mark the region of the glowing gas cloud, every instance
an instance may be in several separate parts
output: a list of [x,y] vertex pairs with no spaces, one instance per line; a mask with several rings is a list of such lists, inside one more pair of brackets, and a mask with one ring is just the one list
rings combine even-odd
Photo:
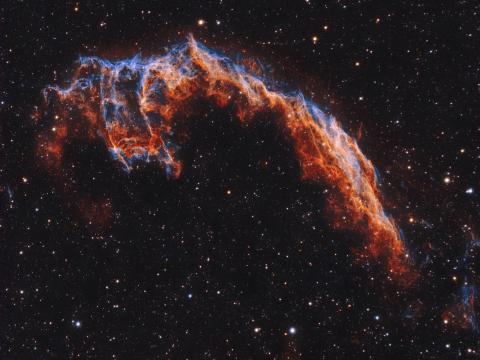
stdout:
[[401,279],[411,278],[412,273],[404,243],[394,220],[385,214],[381,201],[374,168],[351,137],[343,131],[336,119],[327,115],[299,93],[293,95],[275,89],[271,82],[261,75],[200,44],[190,37],[187,41],[171,48],[164,55],[147,58],[135,57],[131,59],[113,62],[97,57],[81,57],[69,88],[47,87],[44,92],[46,102],[56,108],[53,128],[40,137],[39,150],[43,158],[53,164],[60,164],[63,145],[68,138],[76,136],[103,137],[110,152],[129,171],[134,161],[156,159],[169,177],[181,177],[182,163],[177,154],[178,144],[175,124],[199,112],[195,105],[200,100],[212,101],[220,108],[229,106],[243,124],[255,120],[257,114],[267,111],[274,113],[278,124],[291,142],[300,165],[303,180],[324,183],[335,189],[328,194],[328,208],[333,216],[333,227],[359,232],[365,239],[364,246],[358,253],[360,259],[384,259],[392,276]]

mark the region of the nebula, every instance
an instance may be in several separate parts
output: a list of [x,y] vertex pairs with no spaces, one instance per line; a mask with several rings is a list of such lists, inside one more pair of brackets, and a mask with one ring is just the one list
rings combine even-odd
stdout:
[[194,115],[198,115],[198,101],[210,101],[220,108],[230,107],[242,125],[258,119],[258,114],[265,112],[274,114],[277,123],[291,143],[299,162],[302,180],[323,183],[333,189],[327,193],[327,210],[331,215],[333,228],[357,232],[364,238],[364,245],[355,251],[360,260],[368,261],[372,259],[385,262],[389,275],[403,283],[411,283],[415,273],[399,229],[392,218],[385,214],[374,166],[361,151],[355,140],[346,133],[335,118],[326,114],[299,92],[292,94],[277,89],[273,81],[248,65],[236,63],[227,57],[211,50],[189,37],[187,41],[172,47],[162,55],[145,58],[138,56],[123,61],[111,61],[97,57],[81,57],[69,87],[50,86],[44,90],[46,105],[55,109],[51,128],[40,136],[38,148],[41,157],[53,166],[61,166],[63,146],[71,137],[103,138],[111,154],[129,172],[136,161],[156,161],[170,178],[176,178],[182,175],[182,160],[178,156],[181,134],[178,124]]
[[463,273],[463,281],[459,293],[454,302],[450,307],[443,312],[442,316],[444,324],[458,328],[467,329],[471,329],[478,334],[480,327],[478,320],[479,307],[478,298],[479,281],[478,276],[478,261],[480,254],[480,241],[472,234],[472,239],[468,242],[461,262]]
[[478,278],[476,268],[480,254],[480,241],[475,239],[472,235],[472,240],[467,245],[463,259],[464,269],[465,273],[464,282],[462,288],[462,298],[463,318],[474,331],[479,331],[479,326],[477,314],[479,309],[478,298]]

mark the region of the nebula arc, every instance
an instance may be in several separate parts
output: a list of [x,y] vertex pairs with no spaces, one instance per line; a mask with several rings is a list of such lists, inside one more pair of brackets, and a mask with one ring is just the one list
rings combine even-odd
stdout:
[[163,55],[144,58],[137,56],[131,59],[113,62],[99,57],[81,57],[69,88],[53,86],[44,89],[46,103],[55,107],[54,130],[40,135],[39,149],[41,156],[51,164],[61,165],[63,146],[72,135],[91,138],[102,137],[112,155],[129,171],[134,161],[148,161],[155,159],[170,177],[180,177],[182,172],[182,163],[178,156],[178,136],[175,132],[176,122],[195,114],[198,99],[213,101],[220,108],[231,107],[242,124],[254,121],[257,114],[267,111],[275,114],[277,122],[293,145],[300,167],[303,180],[325,183],[334,189],[328,193],[328,209],[332,215],[334,227],[358,232],[365,239],[363,248],[357,251],[359,259],[384,259],[392,276],[404,280],[411,277],[412,272],[406,248],[398,228],[392,218],[386,215],[382,203],[374,167],[359,148],[355,140],[346,133],[335,118],[324,113],[318,106],[304,98],[301,93],[290,94],[274,88],[271,81],[222,55],[211,50],[189,37],[187,41],[171,48]]

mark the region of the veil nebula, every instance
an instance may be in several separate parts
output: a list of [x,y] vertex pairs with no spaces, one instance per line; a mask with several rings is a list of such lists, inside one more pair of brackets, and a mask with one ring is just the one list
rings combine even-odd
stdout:
[[138,56],[131,59],[113,62],[97,57],[81,57],[69,87],[63,88],[52,86],[44,90],[46,105],[54,107],[53,126],[39,136],[38,150],[41,157],[52,165],[61,166],[63,147],[70,137],[91,138],[102,137],[112,155],[127,171],[131,171],[134,162],[155,160],[169,177],[176,178],[182,175],[182,161],[178,156],[179,141],[178,122],[198,113],[198,100],[212,101],[220,108],[230,107],[241,123],[256,121],[256,115],[265,112],[274,114],[277,123],[292,144],[300,165],[302,180],[327,184],[333,189],[327,196],[328,210],[332,215],[332,227],[359,233],[364,240],[362,248],[355,250],[360,260],[382,260],[386,265],[390,276],[407,285],[413,281],[415,274],[400,232],[393,219],[386,214],[382,204],[374,167],[362,152],[353,138],[344,131],[335,118],[326,114],[299,93],[293,95],[276,89],[269,80],[224,56],[209,49],[189,37],[187,41],[171,48],[162,55],[145,58]]

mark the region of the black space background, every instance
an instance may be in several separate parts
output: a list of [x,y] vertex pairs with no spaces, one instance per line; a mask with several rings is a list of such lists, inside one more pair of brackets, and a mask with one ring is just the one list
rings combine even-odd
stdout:
[[[386,359],[447,359],[479,356],[479,332],[442,324],[442,313],[461,301],[461,284],[480,264],[464,263],[466,243],[479,232],[480,94],[480,4],[475,1],[428,2],[414,1],[120,1],[1,1],[0,6],[0,178],[1,194],[0,238],[0,359]],[[205,125],[192,127],[192,139],[181,152],[187,168],[181,179],[169,182],[156,166],[143,166],[128,175],[111,160],[102,142],[69,144],[64,174],[54,177],[38,166],[34,151],[38,130],[31,119],[33,108],[41,102],[40,90],[48,84],[66,82],[79,55],[118,57],[160,53],[165,46],[182,41],[189,32],[207,45],[230,54],[246,53],[271,66],[273,77],[302,92],[337,117],[351,136],[359,136],[359,145],[380,171],[387,209],[396,217],[422,275],[419,285],[400,291],[386,279],[383,267],[357,265],[349,249],[360,241],[355,234],[331,233],[323,216],[323,187],[299,182],[297,163],[281,133],[274,129],[267,114],[254,128],[241,128],[229,112],[207,108]],[[105,212],[109,223],[98,220]],[[84,204],[91,210],[85,217]]]

